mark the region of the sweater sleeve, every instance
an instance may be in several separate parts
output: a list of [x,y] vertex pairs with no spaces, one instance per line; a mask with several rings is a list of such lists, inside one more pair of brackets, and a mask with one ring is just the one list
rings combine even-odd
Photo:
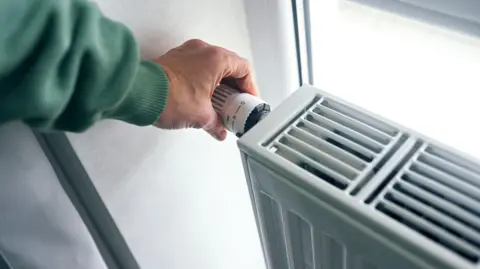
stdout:
[[161,67],[153,62],[140,60],[137,45],[131,32],[124,26],[106,18],[90,3],[85,0],[1,0],[0,5],[0,124],[10,121],[20,120],[33,127],[49,130],[57,130],[78,132],[86,129],[99,120],[107,118],[121,120],[140,126],[153,124],[158,118],[166,105],[168,93],[168,79]]

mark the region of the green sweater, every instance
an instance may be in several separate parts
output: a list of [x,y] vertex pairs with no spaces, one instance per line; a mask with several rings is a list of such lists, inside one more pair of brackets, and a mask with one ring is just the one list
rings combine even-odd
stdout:
[[123,25],[112,21],[102,16],[95,6],[85,0],[0,0],[0,124],[16,120],[20,120],[33,127],[49,130],[82,131],[101,119],[117,119],[137,125],[150,125],[158,119],[165,106],[168,93],[168,79],[159,65],[153,62],[140,60],[138,47],[131,32]]

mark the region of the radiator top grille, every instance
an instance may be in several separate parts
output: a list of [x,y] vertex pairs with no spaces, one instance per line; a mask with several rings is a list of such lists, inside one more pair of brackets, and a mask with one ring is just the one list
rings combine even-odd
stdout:
[[351,108],[338,102],[326,98],[322,98],[301,115],[296,122],[279,135],[270,146],[269,150],[281,156],[310,174],[342,190],[353,187],[360,183],[361,179],[370,175],[368,171],[374,171],[380,163],[381,159],[387,156],[389,151],[397,144],[403,142],[399,130],[360,111]]
[[480,255],[480,172],[477,165],[459,156],[432,145],[425,144],[402,170],[395,176],[379,199],[376,205],[377,209],[412,229],[435,241],[468,260],[474,262],[478,262]]

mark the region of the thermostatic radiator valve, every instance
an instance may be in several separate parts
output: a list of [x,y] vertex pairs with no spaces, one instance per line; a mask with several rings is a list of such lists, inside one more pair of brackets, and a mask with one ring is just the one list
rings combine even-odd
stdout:
[[241,92],[226,85],[220,84],[215,90],[212,97],[212,103],[214,108],[221,117],[226,128],[238,137],[240,137],[254,126],[261,120],[268,115],[271,110],[270,106],[262,100],[257,97],[250,94]]

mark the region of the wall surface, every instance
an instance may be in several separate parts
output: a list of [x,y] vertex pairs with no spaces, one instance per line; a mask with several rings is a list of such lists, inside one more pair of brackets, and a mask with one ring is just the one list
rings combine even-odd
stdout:
[[[202,132],[197,130],[175,131],[162,131],[151,127],[141,128],[114,121],[106,121],[98,124],[84,134],[69,134],[68,136],[142,268],[164,268],[181,269],[186,268],[231,269],[240,268],[259,269],[264,268],[263,258],[238,150],[233,135],[225,143],[218,143]],[[249,59],[251,55],[243,5],[242,0],[181,0],[97,0],[98,5],[107,16],[124,23],[131,28],[141,45],[143,58],[152,58],[160,55],[190,38],[200,38],[210,43],[228,48]]]

